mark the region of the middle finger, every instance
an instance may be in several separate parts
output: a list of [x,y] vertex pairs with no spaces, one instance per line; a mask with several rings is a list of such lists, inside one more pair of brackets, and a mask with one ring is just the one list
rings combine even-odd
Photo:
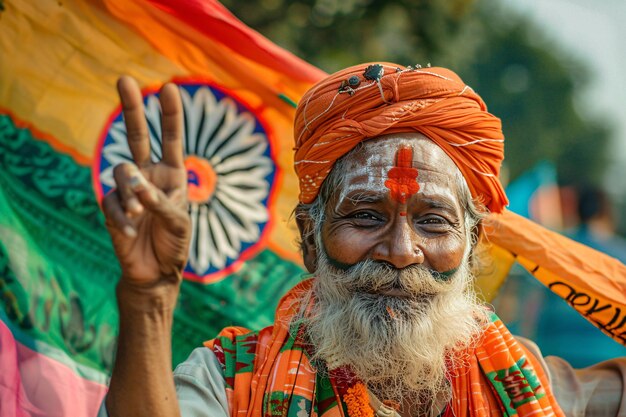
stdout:
[[160,98],[162,110],[162,135],[163,157],[163,162],[171,166],[178,168],[184,168],[184,162],[182,136],[182,124],[183,114],[181,98],[178,88],[175,84],[169,83],[162,88]]

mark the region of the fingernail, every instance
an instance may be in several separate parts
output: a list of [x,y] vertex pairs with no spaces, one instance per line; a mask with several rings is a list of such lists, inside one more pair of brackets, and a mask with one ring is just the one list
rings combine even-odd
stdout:
[[143,176],[140,172],[136,172],[130,177],[129,182],[130,185],[133,190],[133,191],[137,191],[142,190],[146,182],[145,178]]
[[137,236],[137,234],[134,228],[128,225],[127,225],[123,227],[124,234],[128,237],[129,237],[133,238]]

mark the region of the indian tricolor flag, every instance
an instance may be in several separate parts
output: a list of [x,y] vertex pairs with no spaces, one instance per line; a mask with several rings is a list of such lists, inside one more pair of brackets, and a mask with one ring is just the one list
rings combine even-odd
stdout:
[[0,416],[94,416],[105,393],[114,353],[118,318],[114,289],[120,273],[97,201],[113,187],[112,166],[130,159],[115,83],[120,74],[132,74],[143,88],[154,160],[160,159],[160,111],[157,94],[160,85],[173,79],[180,87],[184,108],[184,143],[189,179],[190,214],[193,225],[193,237],[174,327],[174,362],[179,362],[225,325],[263,326],[270,323],[278,297],[302,277],[290,214],[296,203],[298,185],[292,170],[292,124],[295,102],[323,73],[283,50],[248,28],[214,0],[93,0],[0,0]]

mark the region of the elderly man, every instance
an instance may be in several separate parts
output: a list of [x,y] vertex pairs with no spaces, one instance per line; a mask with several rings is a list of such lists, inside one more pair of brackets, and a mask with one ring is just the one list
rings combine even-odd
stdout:
[[289,291],[279,304],[274,325],[256,332],[231,327],[197,350],[171,375],[171,323],[188,247],[190,229],[186,206],[186,178],[181,145],[181,105],[175,85],[164,85],[161,96],[163,116],[163,161],[151,164],[141,96],[133,80],[123,77],[119,83],[130,148],[137,165],[120,165],[114,170],[118,189],[104,200],[105,216],[123,272],[117,294],[121,314],[118,353],[105,408],[111,416],[343,416],[347,417],[539,415],[623,415],[621,363],[577,373],[560,360],[544,361],[532,343],[515,339],[472,291],[473,270],[481,264],[475,260],[474,249],[485,213],[502,211],[507,201],[497,175],[503,156],[503,138],[499,120],[487,112],[482,99],[452,72],[441,68],[405,68],[388,63],[355,66],[331,75],[310,90],[301,100],[295,119],[295,168],[300,180],[300,202],[294,214],[301,234],[304,263],[313,276]]

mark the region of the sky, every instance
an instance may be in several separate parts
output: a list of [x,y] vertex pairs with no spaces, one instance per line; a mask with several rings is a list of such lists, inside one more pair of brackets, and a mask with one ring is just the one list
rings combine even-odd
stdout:
[[577,108],[591,115],[601,114],[614,125],[615,132],[611,142],[610,163],[604,185],[616,196],[626,199],[626,43],[626,0],[502,0],[510,7],[528,15],[556,42],[567,52],[585,61],[591,69],[591,78],[588,86],[577,99]]

